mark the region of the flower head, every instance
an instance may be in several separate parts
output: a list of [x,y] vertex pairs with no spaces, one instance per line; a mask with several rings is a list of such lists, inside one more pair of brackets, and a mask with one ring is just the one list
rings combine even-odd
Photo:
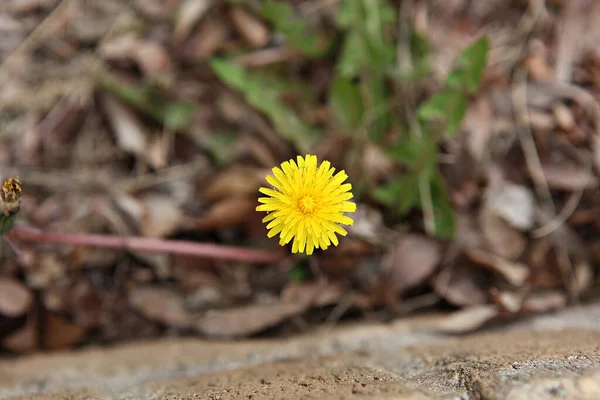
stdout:
[[20,208],[22,189],[19,178],[10,178],[1,185],[0,192],[0,235],[4,235],[12,228]]
[[15,178],[11,178],[4,182],[0,190],[0,208],[2,212],[5,216],[9,216],[19,210],[22,190],[21,183],[18,177]]
[[258,191],[270,197],[260,197],[257,211],[264,211],[268,214],[263,220],[267,225],[269,239],[279,233],[280,239],[279,244],[283,246],[293,239],[292,252],[312,254],[315,248],[327,249],[332,242],[336,247],[339,243],[336,233],[346,237],[347,231],[339,225],[352,225],[354,221],[343,212],[356,212],[356,204],[349,201],[353,196],[350,191],[352,187],[350,183],[342,184],[349,177],[343,170],[334,175],[335,170],[328,161],[324,161],[317,167],[317,157],[313,155],[297,156],[297,161],[291,160],[282,163],[280,167],[273,167],[273,175],[267,175],[266,180],[274,189],[261,187]]

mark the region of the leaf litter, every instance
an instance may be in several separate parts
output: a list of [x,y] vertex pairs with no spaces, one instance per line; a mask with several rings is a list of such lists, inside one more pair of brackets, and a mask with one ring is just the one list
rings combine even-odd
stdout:
[[[258,191],[273,166],[304,152],[331,159],[336,169],[348,171],[357,203],[355,222],[339,245],[309,257],[282,257],[280,262],[267,263],[130,250],[46,245],[18,240],[18,254],[4,250],[0,272],[0,344],[13,352],[28,352],[162,335],[172,332],[215,338],[243,338],[282,327],[315,326],[344,309],[342,319],[377,310],[385,319],[430,308],[452,310],[438,329],[463,334],[499,320],[560,309],[598,292],[598,185],[600,109],[594,99],[600,96],[600,55],[595,48],[600,32],[594,21],[600,10],[594,2],[548,3],[536,24],[521,24],[534,10],[503,0],[461,8],[462,2],[422,2],[399,14],[397,2],[382,0],[365,3],[344,0],[322,7],[316,2],[220,2],[209,0],[79,2],[68,12],[56,1],[10,1],[1,6],[0,77],[0,116],[3,177],[19,176],[25,188],[19,223],[48,231],[103,234],[221,244],[279,252],[256,211]],[[415,300],[429,293],[440,299],[432,305]],[[528,75],[527,85],[514,81],[522,70]],[[587,34],[574,41],[578,29]]]

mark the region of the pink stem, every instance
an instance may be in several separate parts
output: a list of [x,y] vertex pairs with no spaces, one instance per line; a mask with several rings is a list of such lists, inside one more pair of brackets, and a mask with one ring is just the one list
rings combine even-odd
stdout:
[[280,252],[214,244],[201,243],[189,241],[180,241],[138,237],[123,237],[111,235],[89,234],[69,234],[37,231],[28,227],[16,226],[7,234],[11,237],[25,241],[49,243],[57,243],[120,249],[126,249],[151,252],[162,252],[217,259],[241,261],[249,263],[276,263],[281,261],[286,257]]

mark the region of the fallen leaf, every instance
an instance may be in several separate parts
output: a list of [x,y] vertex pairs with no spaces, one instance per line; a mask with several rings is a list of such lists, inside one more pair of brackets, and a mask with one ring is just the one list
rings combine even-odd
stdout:
[[477,305],[465,308],[465,309],[452,313],[440,321],[436,328],[443,333],[451,333],[455,334],[471,332],[481,327],[491,320],[499,315],[499,311],[498,306],[494,305],[485,304],[483,305]]
[[523,234],[518,229],[514,228],[503,218],[497,215],[493,210],[488,207],[482,207],[479,214],[479,225],[488,246],[495,254],[508,259],[515,259],[519,257],[526,247],[527,240]]
[[207,12],[213,4],[215,0],[186,0],[179,6],[175,20],[173,32],[173,38],[176,43],[181,43],[188,37],[193,28]]
[[148,142],[147,134],[143,125],[135,113],[127,108],[120,102],[109,95],[105,95],[100,98],[105,110],[109,121],[117,138],[117,143],[120,149],[140,157],[145,157],[145,153]]
[[563,291],[555,290],[548,290],[550,291],[535,292],[530,294],[524,299],[522,307],[522,312],[535,313],[541,313],[564,308],[567,304],[567,296]]
[[173,326],[181,328],[188,328],[193,327],[198,320],[198,316],[186,311],[184,298],[178,294],[170,290],[161,288],[154,286],[147,287],[140,287],[136,288],[129,293],[129,304],[136,310],[149,319],[169,326]]
[[251,196],[258,195],[258,190],[265,179],[266,175],[262,169],[246,166],[240,167],[230,167],[212,177],[208,186],[202,189],[201,196],[210,202],[232,197],[239,197],[249,195]]
[[459,265],[454,265],[446,268],[439,273],[432,282],[435,293],[442,297],[452,304],[459,306],[469,306],[486,303],[488,299],[487,286],[489,285],[484,272],[476,268]]
[[193,223],[195,229],[202,230],[209,230],[237,225],[243,223],[247,218],[256,208],[256,201],[246,197],[232,197],[234,198],[225,199],[213,204],[205,214]]
[[575,296],[579,296],[587,290],[593,284],[594,280],[594,272],[592,267],[589,262],[585,261],[581,261],[573,264],[573,274],[572,279],[569,280],[569,293]]
[[143,236],[156,238],[165,237],[175,232],[182,222],[184,217],[183,211],[176,205],[172,196],[155,193],[150,193],[139,198],[144,206],[144,210],[140,220],[140,232]]
[[228,27],[223,25],[220,21],[214,21],[210,20],[203,23],[196,33],[193,36],[184,46],[183,55],[186,59],[192,62],[199,62],[204,61],[212,56],[221,48],[225,45],[228,38],[229,32]]
[[53,350],[57,350],[70,349],[84,337],[87,331],[87,327],[80,326],[70,322],[54,313],[49,312],[45,314],[44,320],[43,337],[42,341],[44,349]]
[[530,190],[524,186],[504,181],[504,182],[490,185],[485,194],[485,206],[496,215],[507,221],[511,226],[520,230],[527,230],[532,228],[534,223],[534,197]]
[[513,262],[491,253],[486,252],[482,250],[469,250],[467,253],[471,260],[489,268],[504,277],[507,282],[512,285],[518,287],[522,286],[526,281],[530,273],[528,266],[518,262]]
[[479,97],[468,109],[463,121],[461,132],[464,136],[466,146],[474,160],[480,161],[489,150],[489,143],[493,134],[493,116],[492,109],[489,98],[483,97]]
[[519,312],[521,310],[524,297],[524,293],[513,292],[515,291],[502,290],[504,291],[494,291],[492,298],[493,298],[494,302],[500,306],[506,311],[512,314]]
[[100,46],[99,51],[102,57],[108,60],[115,61],[123,61],[134,62],[141,70],[146,77],[154,77],[163,74],[169,74],[173,72],[173,64],[165,48],[155,41],[139,39],[134,33],[120,36],[112,41],[105,42]]
[[135,7],[148,17],[157,19],[161,19],[166,18],[174,11],[175,7],[179,4],[179,0],[134,0]]
[[33,296],[28,288],[15,279],[7,278],[0,278],[0,315],[13,318],[23,315],[29,310],[33,302]]
[[439,242],[422,235],[412,234],[408,234],[399,239],[388,251],[381,262],[381,271],[386,277],[392,288],[397,292],[401,292],[425,282],[438,265],[442,257],[442,248]]
[[576,125],[575,118],[570,108],[563,103],[557,103],[553,105],[553,111],[554,117],[558,126],[565,131],[569,131],[575,129]]
[[484,240],[475,220],[471,214],[467,213],[457,213],[456,218],[456,231],[454,243],[461,250],[480,248],[484,246]]
[[552,189],[570,191],[594,188],[598,187],[598,179],[593,175],[593,171],[589,168],[583,167],[578,167],[563,163],[559,163],[555,164],[548,164],[542,165],[542,169],[547,185]]
[[229,15],[236,29],[247,43],[253,47],[258,48],[262,48],[268,44],[270,37],[269,29],[260,21],[240,7],[232,7],[230,10]]
[[296,304],[305,304],[307,309],[310,307],[323,307],[337,303],[343,294],[343,288],[338,284],[324,280],[320,281],[300,284],[301,283],[291,283],[286,286],[281,294],[280,299],[283,303]]
[[381,210],[369,206],[365,204],[357,204],[356,211],[353,215],[354,224],[348,228],[348,229],[352,236],[362,239],[371,243],[382,245],[383,239],[385,232],[383,217]]
[[288,318],[301,312],[305,309],[304,304],[273,303],[271,304],[255,304],[238,308],[222,310],[211,310],[206,313],[196,325],[199,332],[210,337],[229,338],[243,337],[255,334],[280,323]]
[[1,344],[5,347],[13,351],[21,353],[30,353],[39,349],[39,325],[37,316],[35,313],[31,313],[22,327],[16,331],[3,338]]

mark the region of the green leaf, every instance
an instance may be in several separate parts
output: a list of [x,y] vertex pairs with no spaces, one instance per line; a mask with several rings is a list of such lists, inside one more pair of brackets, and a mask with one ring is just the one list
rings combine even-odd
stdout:
[[176,131],[181,130],[188,126],[197,108],[194,105],[182,103],[169,103],[165,109],[164,114],[164,121],[166,126],[170,129]]
[[364,55],[361,39],[359,35],[355,32],[349,32],[346,36],[345,40],[342,46],[342,51],[337,63],[337,68],[340,74],[347,78],[355,78],[359,76],[362,66],[363,61],[365,60],[366,55]]
[[363,107],[361,95],[359,88],[348,79],[341,75],[337,75],[332,82],[330,90],[329,103],[331,109],[336,119],[338,126],[346,132],[352,132],[360,126],[363,114]]
[[426,140],[423,136],[416,137],[416,136],[400,142],[385,152],[389,157],[410,167],[414,167],[416,162],[423,153],[427,145]]
[[452,107],[449,112],[448,117],[448,126],[447,130],[449,135],[452,136],[457,132],[461,125],[463,119],[466,113],[468,106],[468,100],[467,96],[463,93],[459,92],[456,97]]
[[282,83],[277,84],[255,72],[250,72],[224,59],[213,58],[210,62],[212,69],[223,82],[243,94],[247,102],[257,110],[263,113],[270,119],[278,133],[284,138],[296,145],[301,152],[308,152],[320,137],[320,133],[306,125],[293,109],[284,104],[280,100],[284,93],[284,88],[290,86]]
[[105,90],[114,95],[126,103],[134,107],[156,121],[175,131],[184,130],[189,124],[196,108],[194,104],[170,101],[152,90],[143,89],[126,83],[116,78],[109,74],[106,74],[98,78],[98,84]]
[[407,174],[379,187],[375,188],[373,192],[373,197],[378,201],[387,206],[398,210],[402,213],[405,213],[419,204],[419,197],[418,186],[414,185],[414,174]]
[[410,37],[411,53],[413,57],[417,60],[426,58],[429,54],[430,50],[430,45],[426,37],[418,33],[416,30],[412,29]]
[[483,36],[463,51],[459,59],[460,63],[464,67],[467,72],[465,83],[469,93],[473,94],[478,90],[482,80],[486,65],[489,48],[489,41],[487,37]]
[[331,41],[327,38],[323,32],[313,33],[309,27],[306,19],[296,17],[293,6],[287,2],[270,0],[264,3],[261,9],[262,16],[274,25],[275,29],[284,35],[291,46],[308,56],[317,58],[323,56],[330,47]]
[[446,185],[440,173],[436,171],[436,172],[431,178],[431,192],[435,226],[435,235],[440,238],[446,240],[450,240],[454,237],[456,229],[456,219],[455,212],[448,200],[447,190]]
[[446,89],[437,93],[429,100],[420,106],[418,110],[418,114],[420,118],[426,121],[442,120],[446,121],[448,134],[452,136],[459,129],[468,106],[468,99],[466,94],[459,90],[455,89]]
[[306,282],[311,279],[311,275],[306,266],[296,264],[292,266],[292,267],[289,271],[289,277],[292,282],[299,283]]
[[374,72],[364,78],[363,86],[363,96],[365,104],[365,109],[370,110],[371,114],[367,117],[370,123],[367,127],[370,138],[379,143],[384,139],[385,135],[391,124],[392,120],[389,112],[388,99],[388,91],[385,79],[385,74]]
[[230,162],[234,145],[239,140],[239,136],[236,132],[228,131],[218,132],[214,134],[207,135],[207,136],[203,144],[206,149],[213,158],[217,165],[224,166]]

